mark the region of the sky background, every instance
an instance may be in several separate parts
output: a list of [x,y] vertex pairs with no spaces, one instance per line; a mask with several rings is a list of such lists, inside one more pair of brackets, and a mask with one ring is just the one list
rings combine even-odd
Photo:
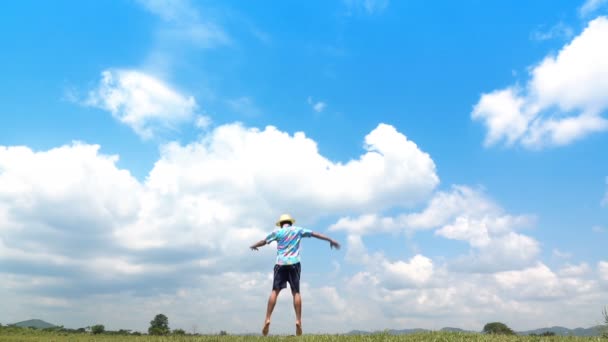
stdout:
[[[267,236],[280,213],[292,213],[298,224],[333,237],[344,244],[340,252],[317,240],[303,241],[302,291],[305,332],[456,327],[480,331],[486,322],[501,321],[518,330],[557,325],[573,327],[599,325],[608,293],[608,258],[605,251],[608,235],[608,1],[413,1],[367,0],[276,2],[132,0],[93,2],[27,0],[2,4],[0,27],[0,271],[0,324],[36,318],[73,328],[102,324],[108,329],[146,330],[155,314],[166,313],[171,327],[194,332],[256,332],[261,329],[272,277],[274,245],[253,253],[246,247]],[[292,333],[294,318],[289,295],[283,293],[275,310],[271,333]]]

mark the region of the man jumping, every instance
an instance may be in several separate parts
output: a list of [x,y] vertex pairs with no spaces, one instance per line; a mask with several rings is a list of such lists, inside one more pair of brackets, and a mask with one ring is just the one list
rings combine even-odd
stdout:
[[277,256],[274,268],[273,288],[268,301],[266,316],[264,326],[262,332],[264,336],[268,336],[272,314],[279,294],[282,289],[286,288],[286,283],[289,282],[291,291],[293,296],[293,301],[296,318],[296,336],[302,335],[301,309],[300,282],[300,274],[301,270],[300,261],[300,240],[304,237],[313,237],[330,242],[330,248],[340,249],[340,244],[334,240],[321,234],[300,227],[294,226],[295,221],[289,214],[282,214],[276,224],[277,228],[264,239],[254,244],[250,248],[255,251],[260,247],[269,244],[273,241],[277,241]]

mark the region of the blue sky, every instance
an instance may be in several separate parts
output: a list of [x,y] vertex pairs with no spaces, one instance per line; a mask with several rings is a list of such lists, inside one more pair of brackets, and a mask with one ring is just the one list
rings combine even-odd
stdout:
[[[318,240],[304,242],[305,331],[334,332],[362,329],[457,326],[478,331],[487,321],[500,320],[519,330],[547,325],[586,326],[597,324],[608,289],[608,260],[603,252],[608,232],[608,163],[604,153],[608,142],[607,1],[481,2],[359,0],[275,3],[262,6],[242,2],[127,0],[81,4],[66,0],[49,3],[25,1],[3,5],[0,35],[4,47],[0,59],[0,203],[0,299],[12,305],[0,314],[2,324],[36,317],[75,328],[103,322],[109,328],[145,329],[155,313],[166,312],[173,327],[204,331],[256,332],[262,320],[273,259],[271,247],[252,257],[246,246],[263,237],[279,214],[290,211],[302,225],[336,237],[345,247],[334,253]],[[286,296],[279,303],[273,331],[291,332],[292,313]]]

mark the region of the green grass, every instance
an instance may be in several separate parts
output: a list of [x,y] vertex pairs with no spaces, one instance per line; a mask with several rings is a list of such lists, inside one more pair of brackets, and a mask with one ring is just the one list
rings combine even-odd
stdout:
[[514,342],[518,341],[531,342],[539,341],[554,342],[589,342],[593,341],[604,342],[608,340],[600,337],[563,337],[509,336],[436,332],[407,335],[390,335],[382,334],[358,336],[330,335],[305,335],[301,337],[285,336],[258,337],[248,336],[132,336],[110,335],[68,334],[58,334],[37,332],[27,333],[20,333],[0,332],[0,342],[16,341],[33,342],[51,341],[56,342],[70,341],[79,342],[109,342],[128,341],[174,342],[193,342],[222,341],[229,342],[252,341],[293,341],[314,342],[333,341],[356,342],[402,341],[413,342],[458,342],[462,341],[499,342]]

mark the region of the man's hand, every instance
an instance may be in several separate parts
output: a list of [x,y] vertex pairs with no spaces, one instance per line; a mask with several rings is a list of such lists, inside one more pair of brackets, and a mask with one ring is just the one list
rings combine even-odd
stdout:
[[340,249],[340,245],[337,241],[333,240],[331,240],[330,243],[330,249],[335,248],[338,250]]
[[258,251],[258,248],[267,245],[266,240],[261,240],[256,243],[250,246],[250,249],[253,251]]

